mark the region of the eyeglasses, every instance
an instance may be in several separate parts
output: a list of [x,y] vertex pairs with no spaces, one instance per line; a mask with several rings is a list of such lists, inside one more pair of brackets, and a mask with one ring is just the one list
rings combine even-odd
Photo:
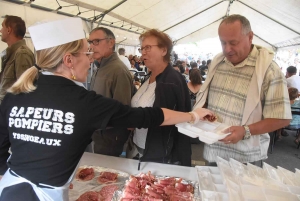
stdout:
[[110,38],[102,38],[104,39],[100,39],[88,40],[86,41],[90,44],[97,45],[101,42],[100,41],[108,39],[112,39]]
[[141,47],[140,51],[141,49],[141,52],[144,50],[147,52],[151,51],[152,46],[160,46],[158,45],[147,45],[143,47]]
[[90,60],[93,56],[94,52],[93,52],[87,51],[89,52],[78,52],[76,53],[85,54]]

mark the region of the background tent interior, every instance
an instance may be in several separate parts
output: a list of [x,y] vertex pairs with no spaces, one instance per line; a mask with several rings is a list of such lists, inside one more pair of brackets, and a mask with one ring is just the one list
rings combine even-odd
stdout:
[[[0,0],[0,22],[2,23],[4,14],[21,16],[25,20],[27,27],[41,21],[46,21],[76,16],[81,17],[86,35],[94,28],[98,26],[104,26],[110,28],[116,36],[118,46],[126,47],[126,54],[137,54],[137,50],[139,43],[138,38],[140,34],[149,29],[154,28],[164,31],[171,36],[175,44],[183,44],[200,41],[209,38],[217,37],[217,29],[220,22],[225,15],[236,14],[240,14],[245,16],[249,19],[255,34],[254,43],[260,45],[267,47],[276,51],[281,48],[300,47],[300,0],[199,0],[108,0],[5,0],[7,1]],[[33,49],[29,34],[26,32],[26,39],[29,47]],[[4,43],[0,41],[0,52],[8,46]]]

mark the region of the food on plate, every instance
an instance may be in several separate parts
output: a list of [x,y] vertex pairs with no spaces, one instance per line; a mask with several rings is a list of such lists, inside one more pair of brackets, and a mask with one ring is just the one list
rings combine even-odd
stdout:
[[213,122],[217,120],[217,117],[215,116],[206,115],[204,118],[204,120],[209,120],[207,121]]
[[69,189],[73,189],[73,184],[71,183],[70,182]]
[[130,179],[126,183],[122,195],[121,201],[127,201],[131,200],[140,201],[150,201],[154,200],[159,201],[193,201],[193,195],[194,189],[192,185],[184,182],[181,178],[177,179],[177,178],[172,177],[161,179],[156,179],[149,171],[147,174],[141,173],[137,176],[130,176]]
[[76,175],[76,179],[83,181],[88,181],[93,179],[95,175],[94,170],[93,168],[87,168],[81,169],[82,168],[78,169],[78,171]]
[[79,197],[76,201],[111,201],[112,198],[115,191],[119,189],[120,188],[116,185],[107,185],[109,186],[104,186],[99,192],[97,191],[90,191],[86,192]]
[[102,199],[101,201],[111,201],[112,198],[115,191],[119,189],[120,188],[116,185],[107,185],[109,186],[105,186],[99,191],[100,197],[101,195]]
[[101,196],[98,192],[94,191],[89,191],[87,192],[86,192],[79,197],[76,201],[101,201],[103,200]]
[[117,173],[107,172],[100,172],[100,175],[97,180],[100,184],[103,184],[115,182],[117,181],[118,174]]

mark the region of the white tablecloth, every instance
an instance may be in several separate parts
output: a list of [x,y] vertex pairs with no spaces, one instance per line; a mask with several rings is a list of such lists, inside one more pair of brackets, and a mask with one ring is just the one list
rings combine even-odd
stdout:
[[173,165],[164,164],[149,162],[141,162],[140,171],[138,171],[138,161],[136,160],[109,156],[85,152],[80,161],[80,165],[91,165],[105,167],[118,170],[129,173],[134,175],[142,172],[147,173],[145,172],[151,171],[152,174],[157,175],[169,176],[180,177],[187,180],[193,181],[197,181],[197,170],[193,167],[188,167]]

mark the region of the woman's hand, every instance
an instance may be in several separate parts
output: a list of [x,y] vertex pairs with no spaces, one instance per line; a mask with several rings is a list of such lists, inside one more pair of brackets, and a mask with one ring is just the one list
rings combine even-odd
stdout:
[[215,121],[217,118],[213,112],[207,109],[203,108],[198,108],[192,111],[195,112],[199,115],[199,119],[202,120],[207,120],[211,122]]

